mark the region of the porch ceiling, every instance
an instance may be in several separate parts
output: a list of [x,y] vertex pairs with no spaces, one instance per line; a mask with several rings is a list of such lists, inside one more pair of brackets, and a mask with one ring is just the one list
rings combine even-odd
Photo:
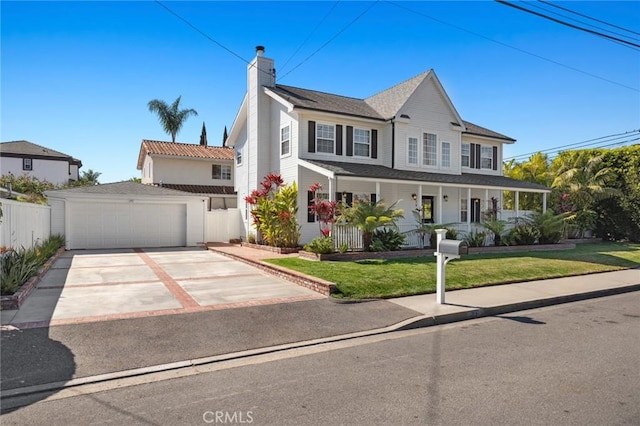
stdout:
[[444,186],[467,187],[494,189],[528,192],[551,192],[551,189],[542,185],[524,181],[517,180],[502,176],[471,174],[473,173],[463,173],[459,175],[444,174],[394,169],[379,165],[374,165],[329,161],[311,160],[304,160],[314,166],[322,168],[336,176],[352,178],[360,180],[371,180],[379,182],[390,182],[412,184],[432,184]]

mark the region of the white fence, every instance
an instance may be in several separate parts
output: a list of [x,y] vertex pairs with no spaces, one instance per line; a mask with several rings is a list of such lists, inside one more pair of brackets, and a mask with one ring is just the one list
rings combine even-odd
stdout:
[[235,208],[220,210],[213,210],[205,212],[205,242],[229,242],[230,239],[237,239],[244,235],[242,229],[242,217],[239,209]]
[[51,211],[51,207],[41,205],[5,199],[0,199],[3,214],[0,225],[0,246],[19,248],[31,248],[35,245],[40,243],[50,237],[51,233],[50,223]]

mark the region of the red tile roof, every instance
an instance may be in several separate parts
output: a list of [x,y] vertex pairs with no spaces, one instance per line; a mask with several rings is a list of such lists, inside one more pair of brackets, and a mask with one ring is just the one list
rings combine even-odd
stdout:
[[226,160],[234,160],[234,152],[233,148],[223,147],[205,146],[201,145],[169,142],[146,140],[142,140],[138,161],[137,169],[142,169],[142,167],[145,155],[156,155],[194,158],[198,158]]

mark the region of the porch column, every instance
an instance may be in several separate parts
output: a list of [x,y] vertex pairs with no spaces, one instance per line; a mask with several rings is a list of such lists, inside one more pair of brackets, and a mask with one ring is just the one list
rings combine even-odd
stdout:
[[543,200],[542,209],[542,213],[545,213],[547,209],[547,192],[543,193]]
[[328,178],[328,185],[329,197],[329,201],[336,201],[335,198],[334,182],[334,178]]
[[488,210],[490,209],[489,200],[489,190],[487,189],[485,189],[485,207],[486,205],[485,209]]
[[466,199],[467,205],[467,231],[470,232],[471,228],[471,214],[472,216],[471,209],[471,188],[468,188],[467,191],[467,201]]
[[514,204],[515,217],[518,218],[519,216],[519,191],[515,191],[515,206]]
[[376,182],[376,187],[375,191],[376,197],[377,202],[379,202],[381,198],[380,195],[380,183],[378,182]]
[[436,223],[445,223],[442,219],[442,214],[443,194],[443,190],[442,186],[438,186],[438,200],[437,204],[438,208],[437,220],[433,221]]

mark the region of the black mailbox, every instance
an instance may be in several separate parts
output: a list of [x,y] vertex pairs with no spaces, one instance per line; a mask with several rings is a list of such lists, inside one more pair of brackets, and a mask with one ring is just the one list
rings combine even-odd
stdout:
[[468,246],[466,242],[457,240],[444,239],[439,242],[439,253],[447,255],[455,255],[453,256],[468,255]]

